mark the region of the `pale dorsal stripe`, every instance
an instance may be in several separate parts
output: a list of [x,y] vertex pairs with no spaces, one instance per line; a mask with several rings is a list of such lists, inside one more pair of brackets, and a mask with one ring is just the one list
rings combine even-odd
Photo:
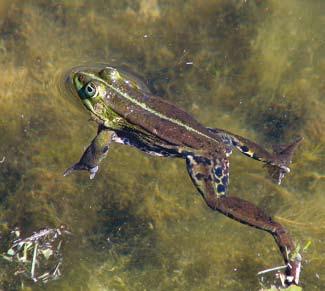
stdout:
[[161,118],[169,121],[183,127],[188,130],[196,133],[207,138],[215,141],[215,139],[185,124],[178,120],[171,118],[160,113],[151,108],[146,104],[139,101],[131,97],[126,93],[111,85],[104,80],[93,74],[89,73],[82,73],[84,74],[91,78],[96,80],[104,84],[111,89],[121,96],[145,110]]

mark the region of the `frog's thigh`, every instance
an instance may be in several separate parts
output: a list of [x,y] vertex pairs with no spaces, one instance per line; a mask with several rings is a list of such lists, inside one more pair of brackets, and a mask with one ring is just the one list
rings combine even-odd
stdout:
[[187,168],[191,178],[193,182],[202,195],[206,198],[207,193],[211,192],[215,193],[217,197],[220,197],[226,195],[229,181],[229,162],[227,158],[215,159],[210,159],[205,157],[199,156],[189,156],[186,158],[187,164]]

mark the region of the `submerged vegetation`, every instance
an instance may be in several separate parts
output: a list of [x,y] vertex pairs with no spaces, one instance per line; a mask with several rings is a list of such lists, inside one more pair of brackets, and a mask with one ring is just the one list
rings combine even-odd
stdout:
[[[46,290],[94,290],[256,290],[260,287],[256,275],[258,271],[280,265],[281,257],[270,236],[209,211],[188,178],[182,160],[149,157],[133,149],[115,145],[94,180],[90,180],[85,172],[63,178],[63,171],[80,156],[96,129],[75,97],[65,92],[61,79],[65,72],[73,66],[92,63],[126,64],[146,78],[157,94],[178,104],[207,125],[223,128],[266,144],[286,143],[299,134],[305,138],[296,155],[290,173],[281,187],[268,181],[259,164],[235,154],[231,158],[231,180],[229,193],[254,202],[286,226],[301,245],[311,242],[308,252],[304,254],[301,281],[307,290],[321,290],[325,283],[325,245],[323,241],[325,233],[324,161],[325,127],[324,81],[325,67],[323,28],[325,1],[273,0],[262,1],[220,0],[160,1],[156,0],[66,1],[4,1],[0,5],[0,65],[1,80],[0,103],[0,209],[1,253],[6,252],[10,246],[4,238],[15,227],[21,228],[24,237],[30,237],[33,232],[46,227],[55,229],[64,223],[73,234],[63,249],[62,279],[46,284]],[[0,259],[0,289],[17,290],[22,286],[5,261]],[[27,283],[34,290],[43,290],[44,286]]]
[[61,237],[65,234],[70,234],[63,225],[59,229],[52,229],[46,228],[34,233],[29,237],[25,238],[21,238],[19,228],[15,228],[10,234],[13,240],[11,246],[6,253],[2,255],[2,258],[10,263],[15,275],[20,277],[23,276],[28,278],[35,282],[41,282],[46,283],[52,280],[56,280],[61,277],[62,253],[61,249],[63,241]]

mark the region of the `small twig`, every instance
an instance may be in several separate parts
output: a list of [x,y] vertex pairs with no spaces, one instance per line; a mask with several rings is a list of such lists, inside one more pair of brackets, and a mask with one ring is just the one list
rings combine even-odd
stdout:
[[34,277],[35,269],[36,259],[37,253],[38,243],[36,243],[34,248],[33,257],[31,272],[31,278],[34,279],[35,275]]
[[287,267],[287,265],[282,265],[284,266],[280,266],[264,270],[257,273],[257,275],[265,274],[266,273],[279,270],[284,269],[288,268]]
[[63,262],[58,262],[57,267],[56,265],[54,272],[53,270],[53,274],[54,277],[58,274],[56,273],[60,274],[60,272],[59,268],[62,263]]

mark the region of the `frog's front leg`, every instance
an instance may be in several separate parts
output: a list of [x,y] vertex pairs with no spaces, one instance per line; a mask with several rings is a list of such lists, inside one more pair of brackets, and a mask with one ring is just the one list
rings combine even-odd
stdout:
[[70,167],[64,172],[64,176],[66,176],[73,172],[73,171],[84,170],[88,171],[90,174],[90,179],[94,178],[99,168],[99,164],[106,156],[108,152],[111,141],[115,133],[114,132],[100,127],[96,136],[92,141],[83,154],[80,159],[77,163]]
[[240,198],[234,197],[230,197],[226,196],[228,179],[228,165],[226,157],[215,158],[198,157],[194,156],[187,156],[187,168],[191,178],[197,188],[202,195],[205,201],[210,208],[218,211],[227,216],[244,224],[269,232],[274,238],[279,248],[287,267],[286,272],[286,280],[288,285],[293,284],[298,284],[301,266],[301,255],[296,252],[297,248],[287,231],[282,225],[275,221],[263,211],[253,204]]

